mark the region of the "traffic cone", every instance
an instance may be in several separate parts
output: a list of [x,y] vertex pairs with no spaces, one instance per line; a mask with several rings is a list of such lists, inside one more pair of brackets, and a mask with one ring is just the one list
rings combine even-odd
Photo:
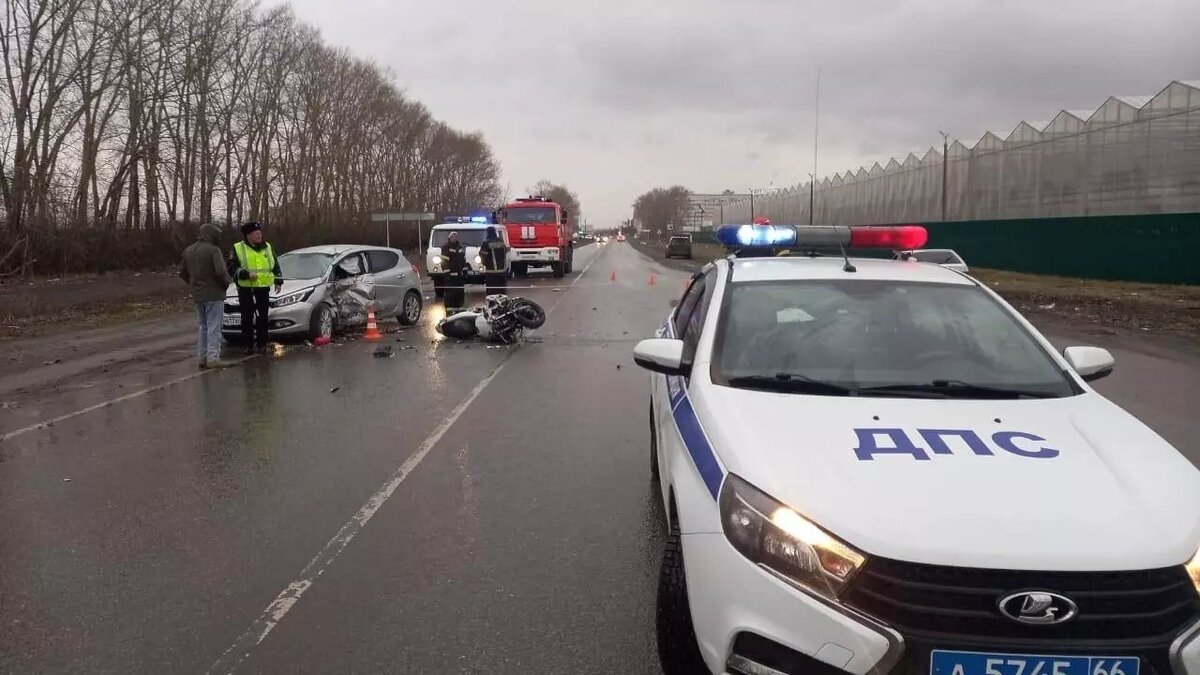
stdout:
[[652,272],[649,276],[648,282],[647,286],[652,286],[656,284],[655,277],[655,276]]
[[382,339],[383,335],[378,329],[376,322],[376,315],[372,305],[368,307],[368,315],[366,331],[363,336],[365,340],[377,340]]
[[611,272],[610,277],[610,282],[615,282],[616,280],[616,276],[615,269]]

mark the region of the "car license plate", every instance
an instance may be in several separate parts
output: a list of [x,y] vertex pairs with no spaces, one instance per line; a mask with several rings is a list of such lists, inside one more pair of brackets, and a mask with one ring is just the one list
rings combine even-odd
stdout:
[[223,326],[228,327],[237,327],[241,325],[241,320],[240,315],[225,315],[223,318]]
[[1064,656],[1004,654],[934,650],[931,656],[930,675],[1139,675],[1140,659],[1136,657]]

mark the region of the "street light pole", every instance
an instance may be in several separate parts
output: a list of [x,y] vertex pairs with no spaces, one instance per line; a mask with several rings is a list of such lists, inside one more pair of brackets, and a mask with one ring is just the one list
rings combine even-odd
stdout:
[[815,174],[810,173],[810,206],[809,225],[814,225],[815,209]]
[[749,191],[750,199],[750,220],[752,224],[754,221],[754,193],[753,189]]
[[943,164],[942,179],[941,202],[941,221],[946,223],[947,217],[947,192],[948,170],[948,133],[938,130],[943,137]]

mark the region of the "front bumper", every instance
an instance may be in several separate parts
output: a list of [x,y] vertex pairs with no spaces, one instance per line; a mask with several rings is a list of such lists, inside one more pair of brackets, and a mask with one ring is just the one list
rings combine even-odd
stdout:
[[514,248],[510,249],[510,253],[511,261],[515,263],[540,264],[545,265],[558,262],[562,259],[558,248],[554,247],[547,247],[543,248]]
[[846,673],[865,674],[878,665],[888,668],[899,660],[904,648],[899,634],[852,610],[809,594],[767,570],[751,563],[733,548],[723,534],[686,534],[682,537],[689,601],[697,639],[706,663],[713,672],[726,672],[735,642],[741,633],[752,633]]
[[924,634],[910,628],[888,624],[850,605],[851,594],[838,603],[810,592],[745,559],[728,542],[723,534],[686,534],[682,536],[689,599],[697,640],[707,665],[713,672],[749,675],[784,673],[829,674],[929,675],[930,654],[933,649],[1018,654],[1138,656],[1141,662],[1141,675],[1200,675],[1200,620],[1171,635],[1133,639],[1059,640],[1004,637]]
[[[271,308],[268,313],[268,334],[274,336],[289,336],[307,334],[310,329],[310,322],[315,303],[305,301],[279,308]],[[242,331],[240,309],[237,300],[227,298],[224,305],[222,333],[228,335],[238,335]]]

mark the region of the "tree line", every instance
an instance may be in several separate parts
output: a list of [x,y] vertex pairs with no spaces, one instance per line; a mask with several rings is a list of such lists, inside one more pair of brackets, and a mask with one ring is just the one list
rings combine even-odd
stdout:
[[673,224],[677,229],[688,216],[690,191],[683,186],[677,185],[666,188],[655,188],[638,196],[633,205],[635,222],[639,223],[660,238],[667,230],[667,224]]
[[260,220],[272,227],[272,240],[298,246],[337,234],[338,241],[377,240],[380,228],[368,220],[370,210],[387,208],[454,214],[500,201],[499,165],[481,134],[460,132],[435,119],[425,106],[405,95],[382,68],[324,43],[316,29],[298,20],[286,5],[265,11],[249,0],[5,0],[0,33],[0,49],[7,82],[0,94],[0,219],[0,275],[41,271],[98,270],[166,264],[189,241],[198,223]]

